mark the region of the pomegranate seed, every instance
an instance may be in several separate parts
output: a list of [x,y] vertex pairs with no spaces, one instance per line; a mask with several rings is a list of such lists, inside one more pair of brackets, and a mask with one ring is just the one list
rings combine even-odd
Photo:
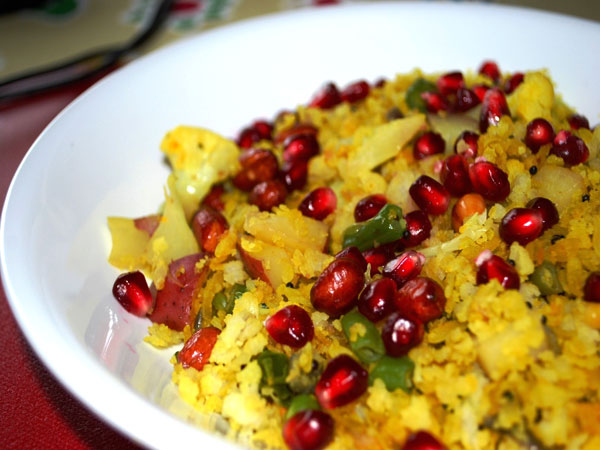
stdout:
[[394,311],[394,300],[396,293],[396,283],[391,278],[380,278],[368,284],[360,295],[358,302],[358,311],[364,315],[368,319],[373,322],[377,322],[385,317]]
[[321,406],[327,409],[331,409],[346,405],[357,399],[367,390],[368,384],[368,373],[356,360],[345,354],[343,354],[331,360],[326,367],[315,387],[315,394]]
[[352,246],[344,249],[335,255],[335,259],[347,258],[352,260],[359,265],[363,273],[367,270],[368,263],[358,248],[354,246]]
[[565,130],[560,130],[555,136],[553,142],[554,145],[561,145],[566,143],[568,139],[573,134],[569,131]]
[[299,135],[295,135],[285,141],[284,147],[283,160],[292,164],[301,161],[307,161],[314,156],[318,155],[320,151],[320,147],[316,137],[314,134],[303,134]]
[[539,237],[543,231],[543,217],[541,212],[537,209],[525,208],[514,208],[504,215],[499,227],[499,234],[503,241],[510,245],[511,243],[516,241],[523,246]]
[[296,123],[291,127],[279,132],[275,139],[276,144],[281,144],[298,136],[302,135],[311,134],[317,136],[318,132],[317,128],[310,124],[302,123]]
[[281,176],[285,185],[289,191],[297,190],[301,190],[306,184],[308,175],[308,163],[304,161],[300,161],[292,164],[284,162],[282,167]]
[[507,80],[506,81],[504,85],[504,91],[506,94],[510,94],[523,82],[524,78],[524,74],[520,72],[516,72]]
[[403,237],[400,241],[404,247],[413,247],[417,246],[430,237],[432,226],[430,221],[426,213],[420,210],[407,213],[404,218],[406,222],[406,230],[408,235]]
[[482,214],[486,209],[485,200],[480,194],[474,193],[468,193],[461,197],[454,206],[452,210],[452,223],[454,231],[459,232],[460,227],[463,225],[464,221],[476,213]]
[[273,179],[277,173],[278,167],[277,159],[271,151],[263,149],[251,149],[241,154],[239,159],[241,166],[241,171],[233,178],[233,183],[237,188],[245,191],[249,191],[259,183]]
[[178,360],[183,366],[185,368],[192,367],[200,371],[209,360],[213,348],[221,331],[214,327],[205,327],[195,332],[187,341],[177,356]]
[[459,197],[470,192],[472,188],[468,172],[468,165],[466,159],[461,155],[456,154],[448,157],[444,160],[440,174],[440,178],[444,186],[452,196]]
[[542,118],[536,118],[529,122],[526,129],[525,142],[528,148],[530,148],[535,155],[538,152],[540,147],[550,143],[554,140],[555,136],[554,130],[551,124],[546,120]]
[[333,317],[337,317],[349,311],[355,305],[359,295],[364,285],[364,271],[359,264],[352,259],[346,258],[339,258],[330,263],[327,267],[321,274],[311,289],[310,295],[311,301],[315,309],[326,313]]
[[283,438],[288,447],[292,450],[323,450],[333,440],[334,432],[334,421],[328,413],[317,410],[305,410],[297,413],[288,420],[283,429]]
[[354,218],[356,222],[362,222],[370,219],[379,213],[380,210],[387,204],[387,200],[385,196],[381,194],[374,194],[366,197],[360,200],[356,205],[354,211]]
[[577,114],[571,114],[567,119],[572,130],[576,130],[581,128],[590,129],[589,121],[588,120],[585,116]]
[[464,88],[459,88],[456,93],[456,98],[454,106],[454,110],[457,112],[465,112],[480,104],[485,94],[483,92],[481,97],[474,91],[470,89]]
[[141,317],[145,317],[153,305],[153,299],[145,277],[140,271],[136,271],[119,275],[114,283],[112,291],[113,295],[125,310],[134,315]]
[[315,189],[311,192],[303,199],[298,208],[303,215],[317,220],[321,221],[334,212],[337,206],[337,198],[335,193],[330,187],[321,187]]
[[366,250],[363,254],[364,258],[369,265],[370,263],[370,276],[372,277],[380,273],[380,268],[390,260],[394,255],[394,251],[393,246],[386,244],[372,249]]
[[492,254],[492,252],[488,250],[484,250],[476,259],[477,272],[476,277],[476,282],[478,285],[483,284],[487,284],[490,280],[495,279],[506,289],[519,289],[520,283],[519,275],[513,266],[508,263],[498,256]]
[[503,92],[497,88],[492,88],[487,91],[483,100],[480,118],[479,126],[481,133],[485,133],[490,125],[494,126],[497,125],[503,115],[511,115]]
[[422,254],[413,250],[408,250],[386,264],[383,270],[383,275],[392,279],[395,281],[398,288],[402,287],[408,281],[417,277],[420,273],[425,261],[425,256]]
[[592,272],[587,278],[584,287],[584,300],[588,302],[600,303],[600,272]]
[[202,250],[213,254],[220,241],[222,236],[228,228],[228,223],[224,216],[218,211],[208,206],[202,206],[194,216],[192,220],[192,229],[198,243]]
[[548,199],[541,197],[536,197],[528,202],[527,208],[535,209],[540,211],[542,218],[542,227],[544,231],[550,228],[558,223],[559,219],[559,215],[556,207],[552,201]]
[[309,106],[318,108],[323,109],[329,109],[334,107],[342,101],[340,93],[337,87],[333,82],[329,82],[318,91],[310,102]]
[[413,317],[424,323],[426,323],[442,316],[446,303],[446,298],[442,288],[438,283],[431,279],[426,277],[417,277],[407,282],[399,289],[395,301],[397,310],[407,317]]
[[254,128],[258,133],[263,140],[272,140],[273,125],[267,121],[263,120],[257,120],[252,124],[252,128]]
[[416,160],[420,160],[435,154],[443,153],[445,149],[445,142],[441,135],[435,132],[429,131],[418,137],[413,147],[413,154]]
[[483,102],[485,95],[490,88],[491,87],[484,85],[480,84],[472,87],[472,89],[476,96],[479,100],[479,102]]
[[443,214],[448,208],[450,199],[450,195],[444,186],[432,178],[426,175],[422,175],[413,183],[409,189],[410,196],[421,209],[430,214],[437,215]]
[[463,76],[461,72],[456,71],[454,72],[450,72],[440,76],[436,82],[438,89],[441,94],[446,96],[450,94],[456,94],[459,88],[464,88],[465,84]]
[[295,348],[300,348],[313,339],[314,335],[314,327],[310,316],[304,309],[296,305],[290,305],[281,309],[265,321],[265,328],[269,334],[277,343]]
[[280,180],[270,180],[259,183],[255,186],[250,193],[248,200],[250,204],[254,204],[262,211],[269,211],[274,207],[284,202],[287,195],[287,191],[285,186]]
[[422,430],[417,432],[410,435],[401,450],[446,450],[446,447],[437,440],[437,439],[427,432]]
[[382,330],[382,338],[387,354],[393,357],[400,357],[406,355],[408,351],[415,347],[421,343],[424,335],[424,326],[422,322],[418,320],[402,316],[400,312],[394,312],[387,319]]
[[450,109],[449,103],[446,97],[439,93],[435,92],[421,92],[421,97],[425,103],[428,112],[432,113],[436,113],[440,111],[446,111]]
[[374,87],[378,88],[382,88],[388,82],[387,79],[382,77],[383,78],[380,78],[374,82]]
[[225,206],[222,199],[222,195],[226,192],[223,186],[219,184],[220,185],[214,185],[202,201],[202,205],[208,206],[218,211],[223,211]]
[[455,153],[463,155],[466,158],[474,158],[477,156],[478,148],[478,144],[479,134],[471,131],[466,130],[461,133],[456,140],[454,145],[454,149]]
[[563,159],[564,163],[568,167],[574,166],[586,162],[589,156],[589,149],[581,138],[573,135],[569,135],[564,142],[558,144],[554,144],[550,150],[550,154],[555,155]]
[[362,100],[367,97],[370,91],[370,86],[365,80],[361,80],[348,85],[344,88],[341,93],[341,100],[350,103],[354,103]]
[[473,189],[487,200],[495,202],[500,202],[506,199],[510,192],[510,185],[507,174],[493,163],[486,161],[480,161],[469,165],[469,176]]
[[248,149],[252,147],[253,144],[261,140],[261,135],[259,131],[252,127],[247,127],[242,130],[239,135],[237,141],[238,146],[244,149]]
[[495,62],[491,61],[484,61],[479,69],[479,74],[485,75],[490,78],[496,85],[500,79],[500,71],[498,66]]

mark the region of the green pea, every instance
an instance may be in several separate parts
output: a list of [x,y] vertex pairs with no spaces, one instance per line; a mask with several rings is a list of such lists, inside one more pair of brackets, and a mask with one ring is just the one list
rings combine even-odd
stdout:
[[294,397],[291,401],[285,417],[286,420],[290,419],[294,415],[299,412],[307,410],[319,410],[320,406],[315,396],[311,394],[301,394]]
[[400,358],[396,358],[388,356],[384,356],[376,362],[369,375],[369,384],[372,385],[375,379],[379,378],[383,381],[388,391],[393,391],[399,388],[406,392],[410,392],[412,385],[412,377],[415,365],[413,361],[406,356]]
[[385,348],[380,334],[376,326],[357,310],[353,310],[342,317],[341,321],[343,330],[350,344],[350,348],[360,361],[367,363],[375,362],[385,354]]
[[557,294],[563,291],[562,286],[558,278],[558,274],[555,265],[548,261],[545,261],[536,267],[534,271],[529,278],[531,282],[537,286],[542,295],[548,295]]
[[406,91],[406,102],[410,109],[415,109],[421,112],[426,112],[427,110],[425,102],[421,96],[425,92],[436,92],[437,88],[435,84],[429,81],[422,78],[417,78],[413,83]]
[[212,307],[214,314],[218,311],[227,311],[228,307],[229,300],[228,299],[223,292],[218,292],[213,298],[212,303]]
[[381,209],[377,215],[365,222],[354,224],[347,228],[343,234],[343,247],[356,246],[359,250],[364,251],[372,248],[378,245],[395,241],[403,237],[406,227],[406,222],[403,217],[402,210],[398,205],[388,204]]

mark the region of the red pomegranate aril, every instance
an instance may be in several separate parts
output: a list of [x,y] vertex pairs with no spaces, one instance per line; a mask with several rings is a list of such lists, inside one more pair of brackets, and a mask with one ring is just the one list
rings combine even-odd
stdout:
[[445,142],[441,135],[435,132],[429,131],[418,137],[413,146],[413,154],[416,160],[420,160],[426,158],[435,154],[439,154],[445,152]]
[[308,176],[308,163],[305,161],[300,161],[292,164],[284,162],[282,166],[281,175],[282,180],[289,191],[297,190],[301,190],[306,184]]
[[426,277],[417,277],[405,283],[398,291],[395,301],[396,309],[404,315],[408,317],[413,317],[424,323],[434,320],[442,316],[446,303],[446,298],[442,287],[435,281]]
[[251,149],[241,154],[239,159],[241,166],[241,171],[233,178],[233,183],[237,188],[245,191],[249,191],[259,183],[273,179],[276,175],[278,170],[278,162],[276,157],[271,151],[263,149]]
[[567,119],[571,129],[576,130],[581,128],[590,129],[589,121],[588,120],[585,116],[578,114],[571,114]]
[[494,126],[498,124],[502,116],[507,115],[511,115],[503,92],[497,88],[492,88],[487,91],[483,100],[482,105],[479,124],[480,132],[484,134],[490,125]]
[[135,271],[122,274],[118,276],[113,285],[112,294],[125,310],[134,315],[141,317],[145,317],[153,305],[153,298],[145,277],[140,271]]
[[432,226],[430,221],[426,213],[420,210],[416,210],[406,214],[404,218],[406,222],[406,229],[405,236],[400,241],[403,246],[408,248],[417,246],[430,237]]
[[394,247],[387,244],[378,247],[367,250],[363,253],[364,258],[370,266],[370,276],[372,277],[376,275],[381,273],[381,269],[388,261],[394,257]]
[[538,209],[524,208],[514,208],[506,213],[501,222],[499,228],[499,234],[502,240],[508,244],[516,241],[523,246],[539,237],[544,232],[542,214]]
[[373,83],[373,86],[377,88],[381,88],[386,85],[388,81],[386,78],[382,77],[378,79]]
[[335,318],[347,312],[355,306],[359,295],[364,285],[364,271],[360,265],[352,259],[348,258],[339,258],[330,263],[327,267],[321,274],[311,289],[310,296],[313,306],[319,311],[324,312]]
[[471,131],[466,130],[461,133],[456,140],[454,146],[454,152],[462,155],[466,158],[474,159],[477,155],[478,149],[478,144],[479,134]]
[[425,104],[427,111],[431,113],[436,113],[440,111],[446,111],[450,109],[450,105],[446,97],[440,93],[436,92],[424,92],[420,94]]
[[284,183],[278,180],[270,180],[259,183],[255,186],[250,193],[248,199],[249,203],[257,206],[262,211],[269,211],[274,207],[284,202],[287,195],[287,191]]
[[277,343],[295,348],[300,348],[313,339],[314,335],[314,328],[312,320],[309,314],[302,308],[296,305],[290,305],[281,309],[271,316],[265,322],[265,328],[269,334]]
[[484,61],[479,69],[479,74],[485,75],[490,78],[496,85],[500,79],[501,74],[498,66],[495,62],[491,61]]
[[477,267],[476,282],[478,285],[487,284],[490,280],[495,279],[506,289],[519,289],[520,285],[520,281],[519,276],[515,268],[497,255],[493,255],[491,251],[485,249],[477,258],[475,262]]
[[302,201],[298,207],[301,213],[305,216],[321,221],[334,212],[337,206],[337,197],[334,191],[329,187],[319,187],[310,192]]
[[591,273],[587,278],[584,287],[584,300],[588,302],[600,303],[600,272],[596,271]]
[[394,300],[396,293],[396,283],[390,278],[380,278],[368,284],[360,295],[358,302],[358,311],[368,319],[373,322],[378,322],[390,314],[394,311]]
[[359,398],[367,389],[368,385],[368,372],[355,360],[345,353],[330,360],[315,387],[315,394],[321,406],[327,409],[332,409],[343,406],[352,402]]
[[410,435],[404,444],[401,450],[446,450],[446,447],[428,432],[422,430],[417,432]]
[[186,342],[181,350],[177,355],[178,360],[184,368],[193,367],[200,372],[209,360],[213,348],[221,331],[217,328],[213,327],[205,327],[195,332]]
[[350,103],[354,103],[362,100],[367,97],[370,91],[370,87],[367,81],[361,80],[350,84],[343,89],[340,95],[343,101]]
[[409,189],[409,193],[411,197],[419,207],[419,208],[429,214],[436,215],[441,215],[448,209],[450,198],[450,194],[444,186],[432,178],[426,175],[422,175],[413,183]]
[[261,140],[261,135],[259,131],[252,127],[247,127],[242,130],[239,135],[236,141],[239,147],[243,149],[247,149],[252,148],[253,144]]
[[550,143],[554,140],[555,136],[554,130],[551,124],[546,119],[540,118],[536,118],[529,122],[526,128],[526,133],[524,141],[528,148],[535,154],[537,153],[542,146]]
[[566,143],[568,138],[573,135],[570,131],[564,130],[560,130],[555,136],[553,142],[554,145],[560,145]]
[[424,326],[422,322],[415,318],[410,318],[401,314],[400,312],[393,312],[387,319],[382,330],[382,339],[386,350],[386,354],[393,357],[400,357],[405,355],[413,348],[421,343],[424,335]]
[[515,91],[516,88],[523,82],[524,78],[524,74],[520,72],[515,72],[514,74],[509,77],[506,81],[504,85],[504,91],[506,94],[510,94]]
[[464,88],[465,86],[463,75],[461,72],[456,71],[444,74],[439,77],[436,82],[438,90],[441,94],[446,96],[450,94],[455,94],[460,88]]
[[317,410],[304,410],[297,413],[286,422],[283,429],[283,439],[290,450],[323,450],[333,440],[334,434],[334,421],[330,415],[325,412]]
[[468,164],[465,158],[461,155],[456,154],[448,157],[444,160],[440,174],[440,178],[444,186],[452,196],[459,197],[472,191],[472,188],[468,171]]
[[290,141],[294,138],[302,135],[311,134],[317,136],[318,132],[317,128],[310,124],[304,123],[297,123],[292,126],[278,133],[275,139],[276,144],[281,144]]
[[328,109],[332,108],[341,103],[342,99],[339,91],[337,87],[334,83],[330,82],[322,87],[315,95],[308,106],[323,109]]
[[307,161],[314,156],[318,155],[320,151],[320,147],[316,137],[314,134],[304,134],[300,135],[295,135],[285,141],[283,155],[283,160],[292,164],[301,161]]
[[362,222],[370,219],[376,215],[387,203],[387,198],[382,194],[374,194],[366,197],[360,200],[356,205],[354,211],[354,218],[356,222]]
[[258,133],[263,140],[272,140],[273,125],[267,121],[263,120],[257,120],[251,125]]
[[489,86],[481,84],[480,84],[472,86],[472,90],[476,96],[479,100],[479,102],[483,102],[485,95],[490,88]]
[[481,97],[473,90],[466,88],[459,88],[456,93],[456,97],[454,105],[454,111],[459,112],[465,112],[480,104],[485,94],[483,92]]
[[394,280],[398,288],[402,287],[406,282],[419,276],[425,261],[425,256],[422,254],[413,250],[408,250],[390,261],[386,264],[383,270],[383,275]]
[[229,227],[226,219],[220,212],[208,206],[202,206],[194,216],[192,220],[192,229],[198,243],[202,250],[213,254],[220,241],[222,236]]
[[222,196],[225,192],[223,185],[217,184],[219,185],[214,185],[202,201],[202,205],[208,206],[218,211],[223,211],[225,206],[223,201]]
[[363,272],[367,271],[368,263],[358,248],[354,246],[352,246],[344,249],[335,255],[335,259],[340,259],[345,258],[350,259],[357,263]]
[[553,145],[550,151],[550,154],[557,156],[563,159],[564,163],[568,167],[574,166],[586,162],[589,157],[589,149],[582,139],[574,135],[569,135],[564,142]]
[[510,185],[507,174],[493,163],[486,161],[481,161],[473,163],[469,167],[469,176],[473,190],[481,195],[487,200],[495,202],[500,202],[506,199],[510,193]]
[[558,223],[559,219],[559,215],[556,207],[552,201],[546,198],[540,197],[536,197],[528,202],[527,208],[531,208],[540,211],[542,218],[542,226],[544,231],[550,228]]

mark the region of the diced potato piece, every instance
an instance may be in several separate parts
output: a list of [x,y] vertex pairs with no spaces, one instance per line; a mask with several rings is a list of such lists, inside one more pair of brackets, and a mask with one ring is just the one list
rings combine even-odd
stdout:
[[547,119],[551,119],[550,114],[554,101],[554,89],[551,81],[543,72],[529,72],[525,74],[524,80],[507,100],[511,113],[523,119],[528,122],[538,117],[542,117]]
[[275,289],[282,284],[285,284],[294,280],[294,269],[288,254],[284,249],[250,237],[246,237],[241,239],[238,249],[247,271],[251,277],[260,279],[269,283]]
[[532,179],[532,184],[538,195],[549,199],[554,202],[559,212],[560,213],[566,209],[572,201],[574,196],[582,192],[585,186],[583,178],[575,171],[562,167],[546,164],[540,168],[538,172]]
[[112,239],[112,249],[108,260],[110,264],[124,271],[130,271],[144,269],[146,264],[145,249],[150,239],[149,234],[135,227],[133,219],[117,217],[108,217],[108,225]]

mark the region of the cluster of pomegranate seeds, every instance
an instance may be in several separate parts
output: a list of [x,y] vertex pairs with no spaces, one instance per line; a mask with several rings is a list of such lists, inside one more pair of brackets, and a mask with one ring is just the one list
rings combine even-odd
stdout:
[[504,85],[504,91],[506,94],[510,94],[523,82],[524,78],[524,74],[520,72],[516,72],[507,80],[506,81]]
[[341,100],[350,103],[354,103],[362,100],[367,97],[370,91],[370,87],[368,83],[364,80],[360,80],[350,84],[343,89],[341,93]]
[[339,90],[335,84],[331,82],[324,85],[315,95],[309,104],[310,107],[314,107],[322,109],[330,109],[338,105],[342,100]]
[[406,316],[413,317],[424,323],[434,320],[442,316],[446,303],[446,298],[442,288],[436,281],[426,277],[417,277],[407,282],[399,289],[395,301],[397,310]]
[[501,74],[498,66],[495,62],[491,61],[484,61],[479,69],[479,74],[486,76],[492,80],[496,85],[500,80]]
[[500,202],[506,199],[510,193],[510,184],[508,180],[508,175],[501,169],[491,162],[485,161],[479,161],[469,165],[469,176],[473,190],[487,200],[495,202]]
[[531,208],[537,210],[541,213],[542,219],[542,225],[543,231],[548,229],[557,224],[559,220],[559,216],[558,211],[556,207],[552,201],[546,198],[540,197],[536,197],[528,202],[527,208]]
[[477,258],[475,262],[477,267],[476,282],[478,285],[483,284],[487,284],[490,280],[495,279],[506,289],[519,289],[520,285],[520,281],[519,276],[515,268],[497,255],[493,255],[491,251],[485,249]]
[[490,125],[494,126],[498,124],[502,116],[506,115],[510,115],[510,113],[504,93],[498,88],[490,88],[486,93],[483,99],[482,104],[479,126],[481,133],[485,133]]
[[462,196],[453,207],[451,217],[453,229],[458,232],[460,227],[463,225],[464,221],[476,213],[482,214],[486,209],[485,200],[480,194],[474,193],[469,193]]
[[406,284],[409,280],[416,278],[420,274],[425,261],[425,256],[422,254],[413,250],[408,250],[390,261],[386,264],[383,270],[383,275],[392,279],[399,288]]
[[426,213],[420,210],[416,210],[409,213],[404,216],[406,223],[406,229],[405,236],[401,239],[401,243],[403,246],[408,248],[417,246],[430,237],[432,226],[430,221]]
[[584,287],[584,300],[588,302],[600,303],[600,272],[592,272],[586,280]]
[[540,118],[536,118],[529,122],[526,128],[525,143],[530,150],[535,154],[538,152],[540,147],[550,143],[554,140],[555,136],[554,130],[552,126],[546,119]]
[[590,129],[589,121],[588,120],[585,116],[578,114],[572,114],[567,118],[569,125],[572,130],[576,130],[581,128]]
[[414,202],[424,211],[429,214],[436,215],[442,215],[448,208],[450,200],[450,194],[444,186],[432,178],[426,175],[422,175],[413,183],[409,189],[409,193]]
[[343,406],[359,398],[366,390],[368,386],[368,373],[356,360],[345,354],[343,354],[331,360],[330,360],[315,387],[315,394],[321,406],[327,409],[332,409]]
[[458,71],[450,72],[442,75],[436,80],[436,84],[438,89],[441,94],[445,95],[456,94],[458,90],[465,87],[464,79],[462,73]]
[[307,312],[299,306],[295,305],[290,305],[281,309],[265,321],[265,328],[269,334],[277,343],[295,348],[300,348],[313,339],[314,335],[314,328],[312,320]]
[[243,129],[240,133],[237,140],[238,146],[244,149],[249,149],[257,142],[264,140],[272,140],[273,125],[268,122],[263,120],[257,120],[249,127]]
[[433,436],[429,433],[425,431],[419,431],[410,435],[401,450],[446,450],[446,447],[441,443]]
[[394,249],[389,245],[382,245],[372,249],[366,250],[363,254],[364,258],[370,266],[370,274],[372,277],[380,273],[380,269],[394,256]]
[[287,195],[287,190],[285,184],[281,181],[275,178],[274,180],[264,181],[254,186],[248,198],[249,203],[257,206],[262,211],[269,211],[274,207],[284,202]]
[[318,155],[320,151],[320,147],[316,137],[314,134],[297,134],[289,137],[284,143],[283,160],[288,163],[293,164],[304,161],[307,161],[314,156]]
[[468,164],[465,158],[462,155],[456,154],[448,157],[443,161],[442,167],[440,173],[440,178],[443,185],[452,196],[459,197],[467,193],[471,192],[472,188],[468,171]]
[[395,282],[389,278],[380,278],[368,284],[360,295],[358,302],[358,311],[368,319],[373,322],[378,322],[390,314],[394,311],[394,299],[397,287]]
[[585,163],[589,157],[589,149],[581,138],[578,137],[569,133],[565,139],[561,134],[557,135],[558,143],[556,138],[549,154],[555,155],[563,159],[566,166],[569,167],[577,165],[581,163]]
[[432,131],[428,131],[420,135],[416,140],[413,147],[413,155],[416,160],[420,160],[436,154],[444,153],[445,149],[445,142],[441,135]]
[[337,197],[334,191],[329,187],[319,187],[310,192],[301,202],[298,208],[303,215],[321,221],[334,212],[337,206]]
[[226,219],[219,211],[209,206],[201,206],[192,219],[192,230],[199,245],[202,250],[209,253],[214,253],[217,246],[220,241],[222,236],[229,227]]
[[393,312],[387,319],[382,330],[382,338],[387,354],[393,357],[400,357],[406,355],[408,351],[420,344],[424,336],[424,325],[420,320],[406,317],[399,312]]
[[460,154],[466,158],[472,159],[476,157],[478,152],[478,144],[479,134],[471,131],[466,130],[461,133],[457,138],[454,145],[454,153]]
[[201,371],[209,359],[213,348],[221,331],[217,328],[213,327],[204,327],[195,332],[185,343],[181,351],[177,355],[178,361],[182,364],[184,368],[192,367],[197,370]]
[[370,219],[376,215],[388,202],[386,197],[382,194],[372,194],[360,200],[356,205],[354,211],[354,218],[356,222],[362,222]]
[[322,450],[333,440],[334,432],[334,421],[330,415],[325,412],[317,410],[305,410],[297,413],[288,420],[283,429],[283,438],[288,447],[292,450]]
[[276,176],[278,169],[278,162],[276,157],[271,151],[263,149],[258,148],[251,149],[242,153],[239,158],[241,169],[233,179],[233,184],[239,189],[245,191],[251,191],[253,187],[262,182],[271,180]]
[[539,237],[544,230],[542,213],[539,209],[527,208],[514,208],[507,212],[500,223],[499,230],[499,234],[502,240],[508,244],[516,241],[523,246]]
[[141,317],[145,317],[153,305],[154,301],[145,277],[140,271],[135,271],[122,274],[118,276],[113,285],[112,294],[125,310],[134,315]]

